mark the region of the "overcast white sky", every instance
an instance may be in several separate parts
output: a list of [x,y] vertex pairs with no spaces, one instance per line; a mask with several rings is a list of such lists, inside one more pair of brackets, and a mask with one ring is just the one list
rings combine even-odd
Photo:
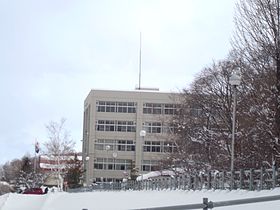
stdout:
[[233,19],[235,0],[118,0],[4,0],[0,0],[0,95],[1,101],[0,118],[0,164],[12,159],[21,157],[27,153],[34,154],[34,142],[36,138],[41,143],[47,140],[45,125],[50,121],[58,121],[63,117],[67,119],[66,127],[71,133],[72,138],[77,142],[77,149],[81,150],[83,107],[83,101],[91,89],[103,89],[132,90],[138,85],[139,47],[139,33],[142,32],[142,86],[157,87],[162,91],[179,91],[189,85],[195,75],[214,60],[224,59],[230,49],[230,41],[234,28]]

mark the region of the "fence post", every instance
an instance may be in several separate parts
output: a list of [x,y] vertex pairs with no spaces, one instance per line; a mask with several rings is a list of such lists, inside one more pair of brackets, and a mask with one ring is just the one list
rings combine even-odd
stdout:
[[178,180],[177,189],[182,189],[181,187],[182,183],[181,185],[182,181],[182,177],[180,176],[178,176]]
[[261,167],[260,172],[260,190],[263,190],[263,180],[264,172],[265,172],[263,167]]
[[249,190],[252,191],[253,189],[254,180],[253,177],[253,169],[250,169],[250,175],[249,186]]
[[195,174],[194,179],[194,190],[197,190],[198,186],[198,176],[199,175]]
[[274,164],[272,167],[272,184],[273,190],[276,186],[276,168]]
[[230,190],[233,190],[234,188],[234,171],[229,172],[231,173],[231,181],[230,184],[231,182],[230,186]]
[[225,181],[225,172],[223,170],[222,174],[222,178],[221,183],[222,181],[221,189],[224,190],[226,188],[224,187]]
[[203,204],[206,206],[202,208],[204,209],[202,210],[208,210],[208,198],[203,198]]
[[187,180],[187,178],[185,174],[183,177],[183,190],[186,190]]
[[188,177],[188,190],[191,190],[192,188],[193,182],[192,181],[193,179],[191,173]]
[[240,189],[244,189],[241,187],[243,187],[243,183],[244,171],[242,168],[240,171],[240,187],[239,185]]
[[208,190],[210,190],[212,186],[211,185],[211,171],[208,172],[208,178],[207,176],[208,180],[207,179],[208,182]]
[[213,187],[215,191],[217,188],[217,174],[218,173],[214,172],[213,179]]
[[204,182],[204,175],[205,174],[201,173],[200,174],[198,177],[197,182],[198,180],[198,184],[197,187],[198,185],[198,190],[201,190],[203,188]]

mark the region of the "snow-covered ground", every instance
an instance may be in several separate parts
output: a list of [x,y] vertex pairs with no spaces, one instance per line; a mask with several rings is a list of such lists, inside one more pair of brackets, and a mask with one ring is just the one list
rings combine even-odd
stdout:
[[[98,191],[94,192],[72,193],[61,192],[49,193],[45,195],[28,195],[11,193],[0,196],[0,209],[3,210],[78,210],[86,209],[91,210],[115,210],[134,209],[165,206],[179,205],[183,205],[197,203],[202,203],[202,199],[205,197],[212,201],[221,201],[248,198],[253,198],[263,196],[280,195],[280,189],[278,189],[256,192],[258,191],[247,191],[241,190],[229,191],[225,190],[207,191],[179,191],[181,190],[172,191],[168,190],[164,191],[112,191],[102,192]],[[273,210],[280,209],[280,200],[276,201],[233,206],[214,208],[220,210],[246,210],[264,210],[262,209]]]

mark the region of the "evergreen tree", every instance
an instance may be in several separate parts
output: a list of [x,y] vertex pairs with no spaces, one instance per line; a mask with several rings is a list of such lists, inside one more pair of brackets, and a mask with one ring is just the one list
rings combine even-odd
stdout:
[[71,160],[67,162],[67,171],[65,176],[65,180],[70,188],[76,188],[81,186],[81,180],[83,173],[82,161],[78,159],[77,155],[76,153],[74,159]]

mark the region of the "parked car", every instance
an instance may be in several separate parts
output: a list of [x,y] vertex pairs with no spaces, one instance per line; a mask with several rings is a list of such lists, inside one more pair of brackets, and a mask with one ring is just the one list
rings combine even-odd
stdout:
[[44,194],[43,190],[41,189],[43,188],[28,188],[30,189],[26,189],[23,193],[24,194]]

